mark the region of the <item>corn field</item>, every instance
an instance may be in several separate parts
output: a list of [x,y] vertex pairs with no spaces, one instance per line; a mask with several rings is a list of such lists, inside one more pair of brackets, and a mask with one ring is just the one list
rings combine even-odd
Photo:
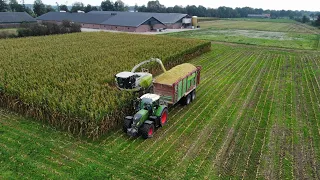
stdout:
[[12,113],[0,110],[0,179],[85,179],[89,177],[95,179],[166,179],[174,180],[187,179],[273,179],[320,179],[320,107],[320,52],[316,51],[275,50],[269,48],[238,45],[226,45],[214,43],[212,47],[212,51],[192,60],[190,63],[202,66],[201,77],[201,82],[197,88],[197,99],[187,106],[177,105],[170,109],[168,123],[163,127],[158,129],[153,138],[147,140],[128,136],[119,128],[110,131],[97,141],[89,141],[73,137],[65,132],[58,131],[53,128]]
[[[114,75],[125,70],[130,71],[134,65],[144,60],[154,57],[162,59],[167,68],[181,63],[210,49],[210,43],[206,41],[165,37],[150,36],[116,33],[86,33],[15,39],[1,40],[0,45],[0,104],[4,107],[49,123],[54,126],[68,131],[76,135],[97,138],[120,123],[125,115],[131,111],[131,94],[118,91],[114,85]],[[147,66],[155,75],[160,69],[156,65]]]

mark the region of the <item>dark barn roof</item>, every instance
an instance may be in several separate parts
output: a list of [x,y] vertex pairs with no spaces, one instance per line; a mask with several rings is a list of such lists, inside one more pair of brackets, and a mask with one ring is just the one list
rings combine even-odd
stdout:
[[[75,13],[55,12],[50,12],[48,13],[38,17],[37,20],[50,21],[59,21],[68,20],[79,23],[96,24],[109,25],[124,26],[133,27],[137,27],[139,26],[153,17],[149,15],[143,14],[133,14],[129,16],[128,15],[119,13],[115,14],[107,13],[103,14],[87,13]],[[158,22],[162,24],[163,23],[155,18]]]
[[14,23],[31,22],[36,22],[36,19],[35,19],[31,16],[25,12],[0,12],[0,23]]
[[123,26],[137,27],[141,25],[145,22],[153,18],[157,20],[159,24],[164,24],[155,18],[151,16],[139,15],[131,15],[129,16],[125,14],[118,14],[116,15],[115,15],[111,18],[103,22],[102,24],[108,25],[112,25]]
[[37,20],[52,21],[59,21],[68,20],[79,23],[102,24],[101,23],[111,18],[111,15],[106,14],[100,15],[93,14],[77,13],[56,12],[49,12],[38,17]]
[[88,13],[91,14],[112,14],[123,15],[127,17],[130,16],[138,15],[145,16],[150,16],[154,17],[163,23],[167,24],[171,24],[175,23],[179,21],[183,18],[188,17],[188,14],[172,13],[158,13],[140,12],[131,12],[113,11],[92,11]]

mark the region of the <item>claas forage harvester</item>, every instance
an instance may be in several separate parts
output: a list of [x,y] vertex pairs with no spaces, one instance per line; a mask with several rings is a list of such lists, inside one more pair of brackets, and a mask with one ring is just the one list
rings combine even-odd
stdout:
[[[168,120],[168,106],[173,105],[179,102],[185,105],[190,104],[196,97],[196,89],[200,81],[200,75],[201,67],[186,63],[178,65],[167,71],[163,65],[162,60],[153,58],[136,65],[131,72],[122,72],[116,75],[115,79],[117,87],[121,90],[137,92],[144,95],[137,99],[134,109],[136,110],[136,115],[125,117],[122,130],[130,136],[136,136],[140,135],[145,139],[153,137],[156,128],[164,126]],[[144,68],[142,72],[135,72],[143,65],[152,62],[158,62],[164,72],[155,78],[147,71]]]

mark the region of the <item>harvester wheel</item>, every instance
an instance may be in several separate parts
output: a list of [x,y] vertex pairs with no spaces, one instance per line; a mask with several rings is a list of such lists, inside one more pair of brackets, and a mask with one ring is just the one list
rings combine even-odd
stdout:
[[168,115],[168,109],[166,108],[164,109],[163,110],[160,117],[160,125],[161,127],[165,125],[167,123]]
[[192,98],[191,96],[191,99],[193,102],[196,98],[196,90],[193,90],[191,94]]
[[132,121],[127,119],[125,120],[124,121],[123,128],[123,132],[126,133],[127,133],[127,129],[130,128],[131,128]]
[[153,124],[143,124],[143,127],[141,129],[141,136],[145,139],[147,139],[153,137],[154,132],[155,128]]
[[191,93],[189,94],[185,97],[185,105],[189,105],[191,101]]

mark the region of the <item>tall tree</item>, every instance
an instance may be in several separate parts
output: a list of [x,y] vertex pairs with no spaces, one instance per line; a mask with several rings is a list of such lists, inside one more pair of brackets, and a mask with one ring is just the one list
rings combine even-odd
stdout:
[[9,3],[10,10],[14,12],[24,12],[25,11],[24,6],[18,3],[17,0],[10,0]]
[[97,7],[93,6],[92,7],[89,3],[88,5],[84,7],[84,12],[86,13],[92,11],[96,11],[99,9]]
[[114,3],[113,2],[109,0],[106,0],[101,2],[101,7],[102,11],[114,11]]
[[60,5],[59,8],[60,11],[64,11],[69,12],[68,6],[66,5]]
[[71,10],[71,12],[85,11],[84,10],[84,4],[81,2],[77,2],[73,3]]
[[0,0],[0,12],[5,12],[9,10],[9,7],[5,0]]
[[198,8],[197,12],[198,10],[197,15],[198,16],[203,17],[207,17],[207,9],[203,6],[199,5],[201,6],[198,6],[197,10]]
[[315,25],[318,26],[320,26],[320,14],[317,16],[317,20],[315,21]]
[[310,16],[314,22],[315,14],[313,13],[311,13]]
[[306,23],[310,21],[310,20],[305,14],[302,19],[302,23]]
[[134,12],[138,12],[139,7],[136,3],[134,7]]
[[186,9],[181,6],[175,5],[173,8],[173,12],[176,13],[186,13],[185,10]]
[[37,16],[41,16],[43,14],[47,13],[46,8],[46,7],[42,1],[40,0],[36,0],[34,1],[33,10],[36,15]]
[[125,11],[125,5],[121,0],[117,0],[114,4],[114,10],[117,11]]
[[56,11],[51,5],[47,5],[45,6],[46,12],[46,13],[49,12],[55,12]]
[[84,12],[87,13],[91,11],[92,11],[92,7],[89,3],[88,5],[84,7]]
[[29,14],[30,16],[35,17],[36,17],[36,15],[30,7],[25,7],[25,12]]
[[160,4],[161,3],[157,0],[153,1],[149,1],[147,5],[147,7],[148,11],[153,12],[164,12],[165,10],[165,9],[164,5]]
[[139,10],[137,11],[142,12],[147,12],[148,10],[146,6],[144,5],[143,5],[137,9]]
[[198,10],[196,6],[195,5],[189,6],[189,4],[186,8],[187,14],[194,16],[198,15]]

